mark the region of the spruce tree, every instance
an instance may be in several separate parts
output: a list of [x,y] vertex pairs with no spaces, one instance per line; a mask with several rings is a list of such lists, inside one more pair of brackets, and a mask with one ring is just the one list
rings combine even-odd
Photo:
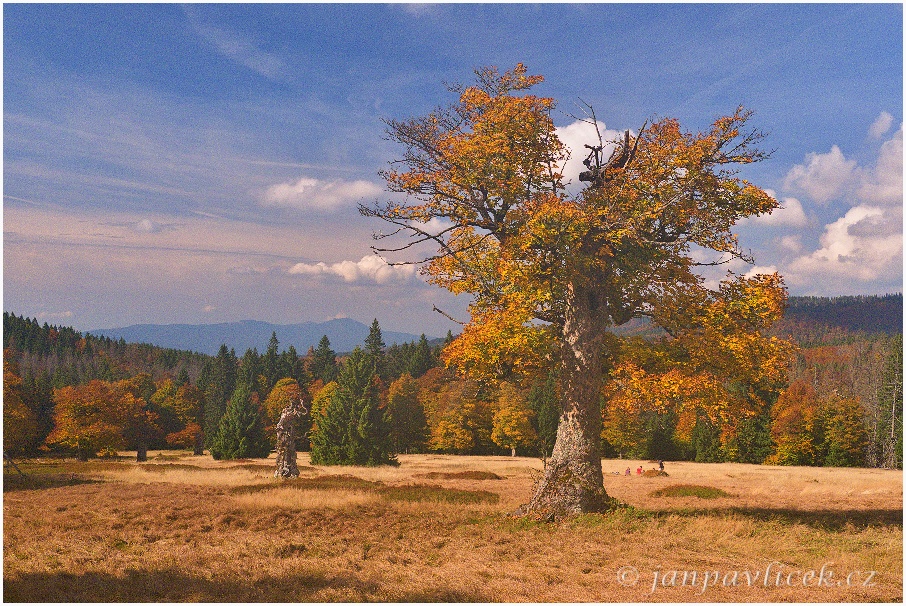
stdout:
[[387,396],[387,408],[390,416],[391,426],[391,438],[396,452],[423,451],[428,437],[428,427],[423,405],[418,401],[419,385],[409,374],[405,373],[390,385]]
[[178,373],[175,381],[175,385],[177,388],[190,383],[190,378],[187,370],[184,365]]
[[407,370],[413,378],[419,378],[431,368],[435,366],[436,362],[434,355],[425,335],[422,334],[409,361]]
[[261,370],[266,379],[266,383],[264,387],[264,393],[259,394],[262,399],[266,398],[270,391],[275,385],[279,379],[289,375],[280,375],[279,341],[274,330],[271,336],[265,353],[261,361],[262,366]]
[[[310,461],[316,465],[324,465],[343,464],[347,459],[346,446],[348,441],[347,436],[350,424],[350,412],[346,407],[348,400],[337,396],[336,383],[331,383],[314,398],[312,414],[313,428],[309,435],[310,445]],[[326,395],[327,404],[319,406],[319,402]]]
[[227,402],[236,387],[238,361],[234,351],[222,344],[216,357],[203,367],[202,378],[198,381],[205,394],[205,420],[204,431],[206,438],[206,444],[210,449],[213,440],[218,433],[220,422],[226,408]]
[[323,413],[317,420],[317,429],[311,435],[311,459],[313,463],[324,465],[358,465],[373,466],[386,464],[393,465],[397,464],[392,447],[390,433],[390,420],[385,410],[381,408],[375,377],[373,361],[361,349],[356,348],[346,362],[338,377],[338,387]]
[[252,397],[251,391],[248,385],[241,383],[234,392],[219,425],[218,431],[209,448],[214,459],[266,458],[271,450],[271,446],[265,435],[259,407]]
[[239,364],[239,369],[237,377],[237,382],[244,383],[249,386],[251,390],[257,393],[261,398],[261,387],[259,378],[262,374],[261,361],[261,357],[256,348],[251,348],[246,350]]
[[382,380],[387,381],[384,349],[385,345],[378,320],[375,318],[372,323],[368,337],[365,340],[365,354],[372,362],[375,368],[375,372]]
[[326,384],[336,379],[337,375],[336,353],[331,349],[331,345],[328,337],[324,335],[319,342],[317,349],[314,350],[312,360],[310,366],[310,372],[314,380],[321,379]]
[[533,413],[532,422],[538,438],[538,446],[544,460],[551,455],[556,438],[560,412],[559,407],[555,371],[551,371],[544,380],[536,383],[528,395],[528,404]]

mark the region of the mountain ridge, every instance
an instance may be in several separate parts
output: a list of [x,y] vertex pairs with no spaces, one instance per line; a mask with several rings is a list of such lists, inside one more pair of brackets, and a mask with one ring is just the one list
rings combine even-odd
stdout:
[[[302,355],[311,347],[315,347],[325,334],[330,341],[332,350],[345,353],[363,345],[371,327],[350,318],[339,318],[320,323],[308,321],[294,324],[275,324],[258,320],[246,320],[208,324],[139,324],[116,328],[89,330],[88,334],[136,343],[146,343],[161,347],[215,355],[223,343],[240,354],[248,349],[256,348],[260,352],[265,350],[272,334],[276,333],[282,351],[292,346]],[[421,335],[382,330],[382,338],[387,345],[418,341]]]

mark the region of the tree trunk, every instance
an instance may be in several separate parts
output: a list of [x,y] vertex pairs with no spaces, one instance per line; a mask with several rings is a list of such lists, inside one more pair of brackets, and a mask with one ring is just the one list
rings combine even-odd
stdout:
[[546,465],[544,473],[530,502],[517,510],[516,515],[529,514],[547,520],[557,520],[570,515],[606,511],[616,503],[604,491],[600,453],[601,414],[600,405],[600,390],[602,379],[602,359],[606,316],[593,289],[573,284],[568,289],[565,319],[561,337],[561,415],[553,452]]
[[297,403],[290,403],[282,412],[276,427],[277,446],[276,451],[276,468],[274,477],[289,478],[295,478],[300,475],[297,464],[297,454],[295,445],[296,439],[296,430],[300,419],[306,412],[301,400]]
[[516,455],[516,449],[517,448],[513,447],[511,449],[511,457],[515,457]]
[[195,438],[193,450],[193,455],[204,455],[204,449],[203,434],[199,431]]
[[147,462],[147,445],[143,443],[137,444],[137,459],[136,457],[137,462]]

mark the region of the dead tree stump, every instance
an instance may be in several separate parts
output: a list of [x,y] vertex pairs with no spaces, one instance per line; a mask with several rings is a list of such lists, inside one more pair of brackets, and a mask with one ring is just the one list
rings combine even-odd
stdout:
[[297,464],[296,441],[296,432],[300,418],[308,412],[301,399],[297,402],[291,403],[285,407],[276,426],[276,437],[277,441],[276,450],[276,469],[274,477],[293,478],[300,476]]

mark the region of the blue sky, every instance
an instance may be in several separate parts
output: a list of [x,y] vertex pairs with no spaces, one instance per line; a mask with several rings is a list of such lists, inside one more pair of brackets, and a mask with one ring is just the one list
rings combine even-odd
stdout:
[[736,272],[778,269],[793,294],[875,294],[902,291],[902,231],[903,8],[897,4],[719,5],[672,4],[256,5],[68,5],[8,4],[3,7],[4,67],[4,310],[86,330],[140,323],[206,323],[250,319],[290,323],[346,316],[366,322],[376,317],[386,329],[440,335],[457,326],[431,310],[434,305],[463,318],[466,301],[423,283],[411,268],[390,267],[370,256],[371,234],[383,226],[358,216],[355,205],[384,196],[378,171],[402,151],[384,139],[382,118],[407,118],[453,101],[443,83],[469,82],[473,68],[488,64],[508,68],[520,61],[547,79],[535,91],[559,100],[555,121],[565,143],[581,148],[589,134],[574,124],[579,98],[593,105],[608,132],[638,128],[653,117],[676,116],[687,130],[700,130],[741,103],[755,111],[754,126],[769,133],[765,146],[776,151],[768,161],[748,168],[743,175],[778,197],[785,209],[739,225],[741,245],[754,253],[757,267],[733,266]]

